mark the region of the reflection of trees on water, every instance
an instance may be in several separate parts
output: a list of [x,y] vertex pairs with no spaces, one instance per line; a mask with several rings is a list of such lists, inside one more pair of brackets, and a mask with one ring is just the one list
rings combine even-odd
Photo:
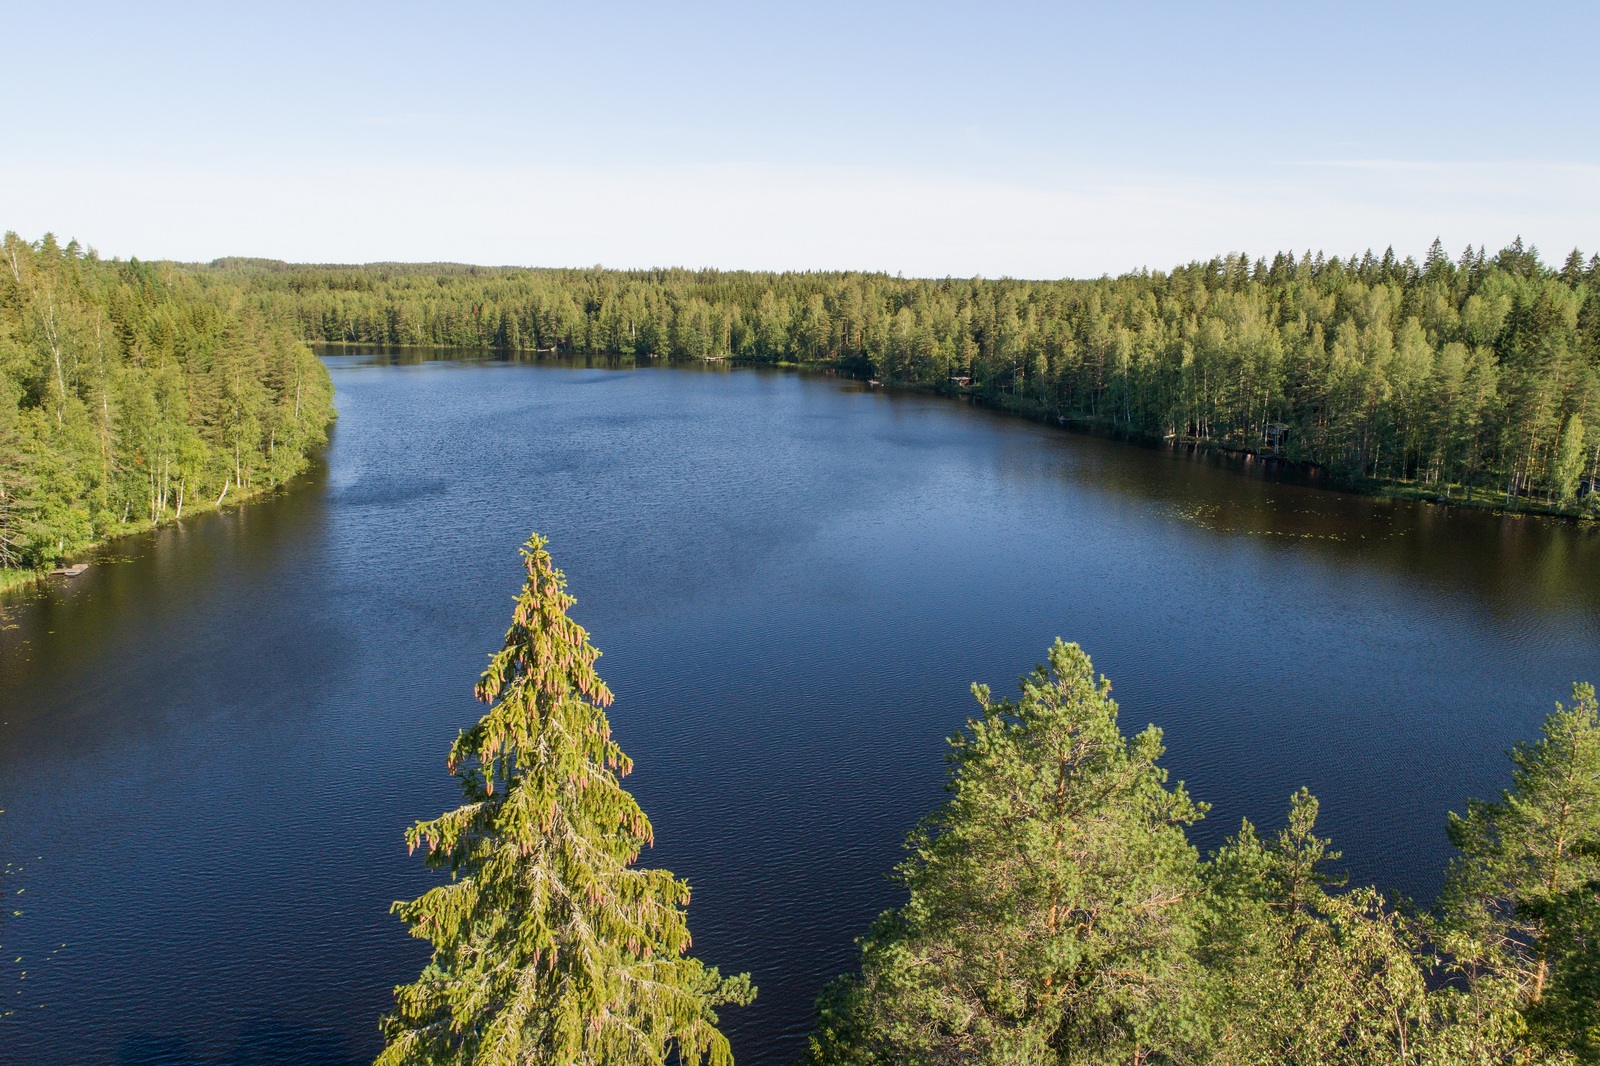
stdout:
[[[0,745],[0,766],[16,751],[70,744],[80,749],[125,736],[144,712],[160,710],[141,701],[113,700],[46,708],[30,696],[36,687],[54,688],[65,664],[96,661],[110,655],[131,689],[136,677],[150,679],[149,692],[162,693],[173,650],[148,642],[128,642],[128,633],[161,626],[164,618],[179,617],[214,599],[219,585],[242,594],[273,583],[270,573],[286,552],[305,551],[319,536],[327,517],[328,458],[326,452],[313,456],[307,470],[280,489],[235,508],[207,512],[149,531],[121,538],[94,553],[94,564],[79,577],[48,579],[8,605],[0,625],[0,673],[16,697],[11,713],[9,744]],[[126,719],[118,729],[73,734],[54,716],[63,712]]]
[[[1245,538],[1277,550],[1301,552],[1346,566],[1385,571],[1438,587],[1468,591],[1500,614],[1535,606],[1546,610],[1600,609],[1600,530],[1562,520],[1491,513],[1413,501],[1377,499],[1333,489],[1326,474],[1275,459],[1243,456],[1185,445],[1156,444],[1058,428],[996,410],[946,401],[921,393],[876,392],[893,402],[946,406],[967,416],[995,418],[1037,434],[1042,447],[1071,448],[1073,461],[1059,464],[1058,472],[1082,487],[1149,501],[1172,520],[1217,536]],[[435,362],[538,365],[576,369],[625,370],[655,368],[725,374],[736,368],[728,361],[667,361],[615,356],[368,346],[324,347],[321,352],[385,366],[412,366]],[[770,368],[740,368],[741,373],[776,373]]]
[[[1290,465],[1179,446],[1149,444],[1025,423],[1043,448],[1054,448],[1067,459],[1049,468],[1082,490],[1143,500],[1172,521],[1213,536],[1248,539],[1268,550],[1296,552],[1352,568],[1387,572],[1428,586],[1471,593],[1499,615],[1527,609],[1600,611],[1600,528],[1567,520],[1494,513],[1415,501],[1381,499],[1318,486],[1316,475]],[[1027,462],[1018,469],[1044,469]]]
[[666,360],[630,355],[612,355],[588,353],[553,353],[528,350],[468,349],[448,349],[408,346],[314,344],[314,348],[320,356],[337,360],[343,365],[362,365],[396,367],[420,366],[439,363],[537,366],[542,365],[567,369],[627,370],[653,368],[724,374],[736,369],[759,369],[741,367],[727,359]]

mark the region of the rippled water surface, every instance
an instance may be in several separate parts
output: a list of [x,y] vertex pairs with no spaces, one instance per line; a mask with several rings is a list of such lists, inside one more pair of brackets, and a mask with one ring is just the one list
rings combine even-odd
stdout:
[[518,579],[516,548],[532,529],[546,533],[603,657],[617,736],[638,765],[630,783],[654,821],[659,845],[648,855],[691,881],[696,952],[726,970],[750,970],[762,994],[724,1017],[740,1063],[789,1063],[803,1043],[815,992],[852,961],[852,940],[898,895],[887,878],[907,828],[941,796],[943,738],[969,713],[972,680],[1007,689],[1057,635],[1082,643],[1115,683],[1126,727],[1164,726],[1171,770],[1214,808],[1196,839],[1212,847],[1245,816],[1276,826],[1291,790],[1310,785],[1353,877],[1428,899],[1446,862],[1445,812],[1505,784],[1504,747],[1529,734],[1575,678],[1600,678],[1600,537],[1565,525],[1382,503],[1274,481],[1253,466],[1068,434],[955,403],[794,374],[331,356],[340,417],[325,463],[285,495],[113,546],[86,575],[7,602],[0,660],[0,859],[13,865],[19,917],[0,916],[0,1056],[29,1064],[354,1063],[370,1059],[392,986],[415,975],[427,954],[386,911],[431,882],[402,844],[402,828],[454,801],[442,757],[456,730],[477,716],[471,682],[502,635]]

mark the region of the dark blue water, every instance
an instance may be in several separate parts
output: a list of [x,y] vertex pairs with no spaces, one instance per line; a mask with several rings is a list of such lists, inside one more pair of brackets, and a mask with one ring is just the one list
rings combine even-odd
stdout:
[[696,952],[728,971],[749,970],[762,991],[755,1006],[724,1015],[740,1063],[788,1063],[803,1043],[816,990],[852,962],[852,941],[897,894],[887,877],[907,828],[941,796],[943,738],[965,720],[975,679],[1006,690],[1057,635],[1083,643],[1115,684],[1127,729],[1163,725],[1173,772],[1215,808],[1196,838],[1211,847],[1245,816],[1276,826],[1292,790],[1310,785],[1353,877],[1428,899],[1446,862],[1445,812],[1506,783],[1504,755],[1578,679],[1600,677],[1600,537],[1569,526],[1382,503],[1271,481],[1252,466],[1067,434],[950,402],[788,374],[460,362],[393,366],[388,358],[331,357],[341,415],[325,465],[282,496],[116,545],[85,576],[9,603],[0,649],[0,852],[14,896],[0,920],[0,1059],[32,1063],[358,1063],[373,1056],[392,985],[414,978],[427,953],[386,910],[431,882],[401,841],[404,826],[455,802],[442,757],[456,730],[478,715],[470,687],[503,633],[519,575],[516,548],[533,529],[547,534],[603,657],[617,736],[638,765],[629,782],[654,820],[658,845],[648,856],[690,880]]

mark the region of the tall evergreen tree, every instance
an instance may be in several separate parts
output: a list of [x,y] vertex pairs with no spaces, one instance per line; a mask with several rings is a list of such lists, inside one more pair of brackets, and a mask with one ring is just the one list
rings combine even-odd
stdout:
[[1451,265],[1447,254],[1444,250],[1440,239],[1436,236],[1429,248],[1423,264],[1423,273],[1430,276],[1436,276],[1442,272],[1447,271]]
[[693,1063],[732,1064],[728,1042],[718,1030],[715,1006],[752,1000],[748,974],[726,979],[691,956],[685,910],[690,888],[668,871],[636,866],[641,849],[653,840],[650,822],[620,781],[632,764],[612,738],[605,711],[613,696],[593,668],[599,653],[567,611],[575,601],[537,534],[522,550],[527,577],[503,643],[475,688],[490,710],[450,748],[449,769],[460,781],[466,803],[407,832],[409,845],[426,849],[429,864],[449,869],[452,880],[394,908],[416,936],[433,943],[433,958],[416,982],[396,989],[396,1010],[383,1021],[387,1042],[379,1066],[444,1063],[480,1066]]

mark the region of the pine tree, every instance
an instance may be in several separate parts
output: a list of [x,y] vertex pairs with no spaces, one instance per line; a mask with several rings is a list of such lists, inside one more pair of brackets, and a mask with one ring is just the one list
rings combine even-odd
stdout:
[[1466,816],[1451,815],[1449,837],[1462,854],[1450,868],[1440,905],[1445,919],[1443,948],[1470,969],[1514,983],[1523,1002],[1536,1009],[1550,987],[1552,970],[1561,971],[1561,958],[1552,917],[1572,895],[1600,878],[1600,713],[1592,685],[1574,685],[1572,708],[1561,707],[1546,718],[1539,742],[1517,745],[1512,752],[1513,785],[1498,802],[1470,801]]
[[1315,831],[1318,803],[1304,788],[1292,798],[1286,826],[1274,840],[1262,840],[1248,821],[1205,867],[1209,911],[1198,955],[1205,975],[1207,1049],[1198,1060],[1216,1063],[1282,1063],[1309,1066],[1416,1061],[1411,1055],[1428,1022],[1425,982],[1411,931],[1377,892],[1367,887],[1338,895],[1327,890],[1343,883],[1324,868],[1339,857]]
[[1130,739],[1121,734],[1108,681],[1096,680],[1090,659],[1078,646],[1055,642],[1046,665],[1023,679],[1020,701],[993,701],[985,687],[973,687],[982,713],[951,741],[949,800],[912,835],[900,873],[911,894],[905,906],[882,915],[863,945],[861,974],[836,981],[819,1000],[819,1027],[808,1053],[812,1063],[1136,1063],[1186,1040],[1192,905],[1198,893],[1197,858],[1182,828],[1204,814],[1181,787],[1167,788],[1159,731],[1152,727]]
[[379,1065],[438,1063],[508,1066],[512,1064],[731,1064],[732,1056],[712,1008],[725,1003],[747,1004],[755,995],[746,975],[726,979],[691,956],[685,910],[690,888],[668,871],[634,865],[653,832],[646,816],[620,782],[632,764],[612,738],[605,711],[613,696],[593,668],[599,653],[567,611],[575,601],[537,534],[522,549],[527,577],[504,641],[475,688],[490,710],[452,745],[447,765],[462,787],[466,803],[407,832],[408,844],[426,849],[429,864],[450,869],[452,880],[393,908],[435,952],[417,982],[396,989],[397,1008],[383,1022],[387,1043]]

